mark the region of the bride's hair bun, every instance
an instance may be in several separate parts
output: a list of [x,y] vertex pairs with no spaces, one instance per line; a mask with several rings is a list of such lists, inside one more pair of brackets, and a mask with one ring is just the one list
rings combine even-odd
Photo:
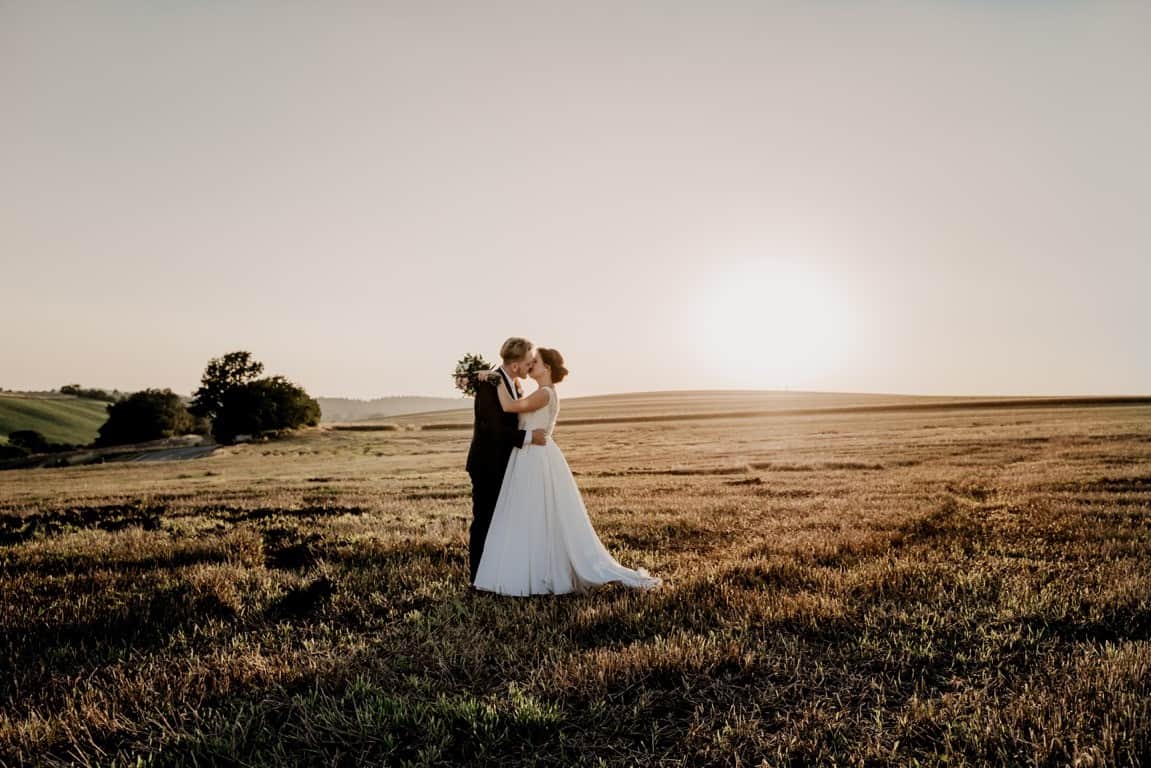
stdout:
[[569,372],[564,365],[564,361],[562,356],[556,349],[541,347],[537,350],[543,362],[551,369],[552,382],[557,384],[561,382]]

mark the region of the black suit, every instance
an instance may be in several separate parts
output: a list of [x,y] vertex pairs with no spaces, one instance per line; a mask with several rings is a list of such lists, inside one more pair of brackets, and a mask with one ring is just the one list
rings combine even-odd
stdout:
[[[472,482],[473,518],[470,529],[470,542],[469,546],[471,582],[474,582],[504,475],[512,450],[523,445],[526,433],[518,428],[518,416],[513,413],[505,413],[500,404],[497,388],[487,382],[479,381],[476,386],[473,435],[466,466]],[[502,386],[513,392],[510,380],[497,371]]]

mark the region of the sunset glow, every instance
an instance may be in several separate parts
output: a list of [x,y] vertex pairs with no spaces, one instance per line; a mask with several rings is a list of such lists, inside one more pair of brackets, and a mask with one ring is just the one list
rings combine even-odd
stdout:
[[753,388],[808,387],[829,373],[848,365],[852,338],[856,335],[855,320],[848,295],[828,274],[798,266],[770,262],[763,264],[750,262],[728,270],[718,270],[701,290],[698,311],[698,346],[714,364],[730,372],[732,385]]

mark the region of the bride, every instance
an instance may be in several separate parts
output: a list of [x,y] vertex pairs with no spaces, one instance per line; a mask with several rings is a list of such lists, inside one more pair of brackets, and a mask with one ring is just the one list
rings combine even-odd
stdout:
[[514,399],[503,386],[498,387],[502,410],[519,414],[521,430],[544,429],[548,436],[545,446],[530,445],[514,450],[508,463],[474,582],[475,588],[506,595],[559,594],[584,591],[591,586],[615,582],[638,588],[655,588],[663,582],[642,568],[632,570],[619,564],[602,544],[594,530],[579,491],[562,451],[550,438],[558,416],[559,402],[554,385],[562,381],[568,372],[558,351],[539,347],[528,372],[540,388],[527,398]]

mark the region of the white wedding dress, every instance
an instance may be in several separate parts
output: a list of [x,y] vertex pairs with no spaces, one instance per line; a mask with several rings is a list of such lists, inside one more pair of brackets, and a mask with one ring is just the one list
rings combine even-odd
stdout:
[[520,415],[520,427],[528,432],[542,428],[550,436],[545,446],[530,445],[513,450],[508,463],[474,583],[477,588],[505,595],[558,594],[584,591],[592,586],[615,582],[638,588],[653,588],[661,585],[661,579],[652,576],[644,569],[629,569],[617,562],[602,544],[593,528],[578,488],[561,450],[550,437],[559,412],[559,402],[554,387],[547,386],[548,404],[539,410]]

